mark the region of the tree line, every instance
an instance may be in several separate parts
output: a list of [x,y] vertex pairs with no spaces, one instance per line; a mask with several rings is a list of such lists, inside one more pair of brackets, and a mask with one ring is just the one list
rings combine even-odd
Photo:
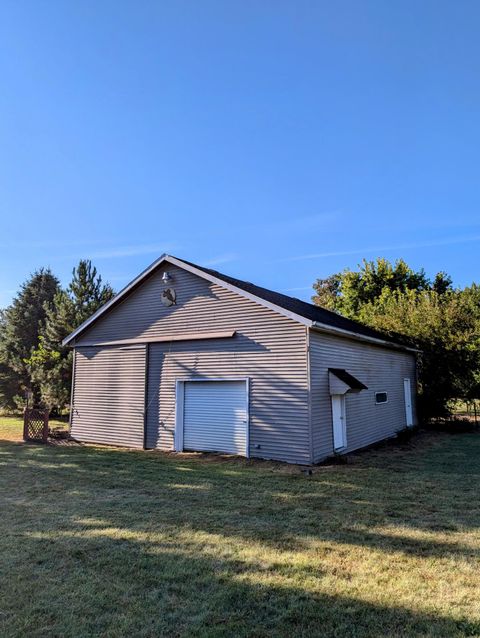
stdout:
[[[401,259],[393,263],[379,257],[376,261],[363,261],[356,270],[344,270],[314,283],[314,303],[391,335],[399,335],[420,351],[418,358],[419,405],[423,419],[447,416],[455,400],[473,402],[480,398],[480,287],[475,283],[462,289],[454,287],[448,274],[439,271],[431,280],[422,269],[416,272]],[[115,294],[109,283],[104,284],[96,269],[89,260],[81,260],[73,270],[71,282],[63,289],[55,275],[47,267],[36,271],[20,288],[11,305],[0,313],[0,408],[12,410],[24,408],[26,393],[32,394],[32,401],[57,411],[69,407],[72,369],[72,351],[61,345],[62,340]]]
[[7,410],[24,408],[27,392],[31,397],[31,401],[36,404],[42,404],[51,410],[60,411],[69,405],[72,373],[72,350],[61,345],[62,340],[115,294],[109,283],[104,284],[96,269],[89,260],[81,260],[73,270],[71,282],[63,290],[58,279],[47,267],[36,271],[20,288],[11,305],[0,313],[0,407]]
[[475,283],[462,289],[453,287],[451,276],[443,272],[437,273],[433,279],[428,278],[424,270],[415,271],[401,259],[392,264],[388,260],[380,258],[375,261],[363,260],[357,270],[345,270],[315,282],[313,302],[390,335],[399,335],[407,338],[409,343],[420,350],[418,357],[419,405],[422,418],[444,417],[450,414],[454,401],[461,400],[470,404],[480,398],[480,287]]

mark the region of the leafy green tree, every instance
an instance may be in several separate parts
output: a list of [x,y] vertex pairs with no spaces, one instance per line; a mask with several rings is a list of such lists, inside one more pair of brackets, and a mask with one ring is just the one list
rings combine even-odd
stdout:
[[28,361],[32,377],[39,386],[42,402],[50,408],[62,409],[69,403],[72,367],[72,353],[70,348],[61,346],[62,340],[88,318],[101,306],[113,297],[114,292],[109,284],[103,284],[101,277],[89,260],[81,260],[77,267],[73,269],[72,279],[66,290],[59,290],[52,301],[46,307],[46,319],[36,347]]
[[21,287],[19,292],[10,306],[1,313],[0,324],[0,404],[3,408],[12,409],[23,403],[23,399],[27,390],[32,390],[36,399],[40,398],[38,385],[32,382],[28,365],[26,361],[31,355],[38,343],[39,335],[45,324],[46,314],[45,304],[51,303],[54,297],[59,290],[59,282],[49,269],[42,268],[34,273]]
[[361,307],[365,304],[373,301],[381,295],[384,289],[405,292],[409,290],[437,290],[442,293],[451,288],[451,279],[444,273],[437,273],[433,285],[423,270],[415,271],[408,266],[404,260],[398,260],[393,264],[384,258],[380,258],[375,261],[364,260],[357,271],[352,271],[348,269],[330,276],[325,279],[318,279],[314,284],[315,295],[313,297],[313,302],[321,306],[339,313],[351,318],[356,318]]
[[404,293],[385,289],[378,299],[363,306],[359,312],[358,319],[363,323],[385,332],[406,335],[421,351],[419,362],[420,408],[424,416],[447,416],[450,401],[460,398],[466,398],[469,393],[473,391],[479,368],[480,327],[478,307],[472,306],[472,300],[462,291],[454,291],[450,290],[443,294],[432,291],[420,291],[410,290]]
[[431,286],[431,289],[441,295],[452,289],[452,280],[450,276],[446,273],[442,271],[437,273]]
[[[473,283],[470,287],[466,287],[462,293],[466,304],[469,305],[470,312],[476,322],[476,331],[471,340],[468,346],[472,362],[472,367],[471,374],[463,378],[462,391],[459,395],[466,403],[473,404],[480,400],[480,318],[480,288],[477,284]],[[478,409],[475,404],[475,411]]]
[[385,259],[379,259],[375,262],[363,261],[357,272],[346,270],[314,283],[316,294],[313,299],[317,303],[379,330],[392,334],[404,335],[421,350],[419,365],[420,407],[424,417],[447,415],[450,401],[460,398],[467,400],[479,397],[480,387],[480,289],[475,285],[464,290],[453,290],[451,278],[444,272],[439,272],[431,282],[423,270],[415,272],[401,259],[393,265]]

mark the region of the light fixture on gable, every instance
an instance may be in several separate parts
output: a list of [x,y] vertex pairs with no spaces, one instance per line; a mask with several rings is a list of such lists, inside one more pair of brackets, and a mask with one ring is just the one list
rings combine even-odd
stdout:
[[173,278],[169,272],[165,271],[161,278],[163,286],[167,286],[163,290],[161,294],[161,301],[164,306],[168,307],[176,304],[176,292],[172,286],[171,288],[171,283],[173,282]]

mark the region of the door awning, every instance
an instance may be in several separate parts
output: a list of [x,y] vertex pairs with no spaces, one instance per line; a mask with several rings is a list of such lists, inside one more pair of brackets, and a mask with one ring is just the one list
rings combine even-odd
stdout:
[[329,376],[329,386],[331,395],[346,394],[347,392],[356,393],[369,388],[359,380],[344,369],[332,368],[328,368]]

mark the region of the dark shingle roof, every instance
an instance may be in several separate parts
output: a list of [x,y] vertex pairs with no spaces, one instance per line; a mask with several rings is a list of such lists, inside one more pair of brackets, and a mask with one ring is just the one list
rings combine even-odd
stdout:
[[293,297],[258,286],[249,282],[244,281],[181,259],[179,260],[238,288],[278,306],[288,311],[315,322],[364,336],[379,339],[407,347],[414,347],[404,337],[397,335],[393,336],[370,328],[358,322],[318,306]]

